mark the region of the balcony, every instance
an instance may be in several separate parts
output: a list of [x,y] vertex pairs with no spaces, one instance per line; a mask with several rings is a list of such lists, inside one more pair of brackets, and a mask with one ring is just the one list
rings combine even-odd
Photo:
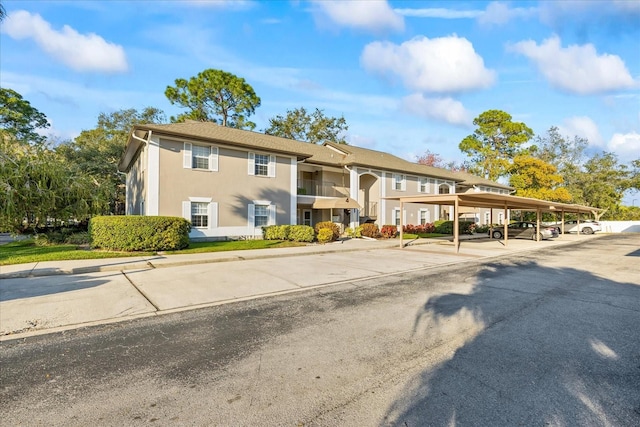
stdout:
[[373,219],[377,219],[377,215],[378,203],[376,202],[368,202],[363,204],[363,208],[359,210],[359,215],[361,218],[366,217]]
[[348,197],[348,189],[341,187],[337,187],[335,183],[315,180],[301,179],[303,180],[298,180],[297,191],[298,195],[316,196],[325,197]]

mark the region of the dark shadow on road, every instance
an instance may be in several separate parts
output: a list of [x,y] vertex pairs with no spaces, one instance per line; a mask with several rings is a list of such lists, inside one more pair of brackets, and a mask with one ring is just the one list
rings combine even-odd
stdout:
[[[86,275],[59,275],[57,276],[52,276],[25,278],[7,279],[0,279],[0,302],[4,302],[13,300],[30,298],[80,290],[99,286],[108,282],[109,278],[104,276],[100,278],[91,277]],[[121,275],[121,273],[112,273],[115,275]]]
[[[623,283],[605,279],[574,268],[547,268],[529,260],[518,263],[501,262],[484,266],[477,275],[471,293],[451,293],[429,298],[416,316],[412,334],[442,334],[443,328],[469,329],[467,341],[452,347],[452,356],[436,368],[423,371],[409,381],[386,412],[382,426],[571,426],[602,425],[623,426],[640,425],[640,283]],[[479,332],[464,324],[476,324]]]

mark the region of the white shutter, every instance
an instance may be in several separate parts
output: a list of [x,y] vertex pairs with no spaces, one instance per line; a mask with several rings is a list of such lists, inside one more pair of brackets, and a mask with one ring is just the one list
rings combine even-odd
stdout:
[[423,180],[422,178],[418,177],[417,184],[417,192],[420,193],[421,191],[421,187]]
[[269,156],[268,172],[268,176],[271,177],[275,177],[276,175],[276,156],[272,155]]
[[249,152],[248,155],[248,174],[251,175],[255,175],[255,154],[251,152]]
[[192,144],[190,143],[184,143],[183,154],[183,168],[187,168],[191,169],[192,167]]
[[276,225],[276,205],[272,204],[268,206],[268,225]]
[[218,147],[211,147],[209,158],[209,170],[214,171],[218,171]]
[[218,227],[218,203],[216,202],[211,202],[208,206],[208,219],[209,229],[213,229]]
[[402,191],[406,191],[406,184],[407,176],[405,175],[401,175],[401,189]]
[[407,225],[407,221],[406,210],[403,210],[402,215],[402,223],[403,225]]
[[191,202],[189,201],[183,201],[182,204],[182,217],[188,220],[189,221],[191,221]]
[[253,204],[249,204],[248,207],[248,227],[250,230],[254,228],[255,228],[255,205]]

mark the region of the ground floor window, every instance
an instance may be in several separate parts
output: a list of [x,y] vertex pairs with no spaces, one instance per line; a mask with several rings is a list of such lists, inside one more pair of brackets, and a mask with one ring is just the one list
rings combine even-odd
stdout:
[[256,204],[254,210],[254,223],[255,227],[260,227],[268,225],[269,219],[269,205],[262,205]]
[[191,202],[191,220],[192,226],[197,227],[208,227],[208,203],[202,202]]
[[426,209],[421,209],[419,212],[419,221],[420,225],[424,225],[425,224],[430,223],[430,211]]

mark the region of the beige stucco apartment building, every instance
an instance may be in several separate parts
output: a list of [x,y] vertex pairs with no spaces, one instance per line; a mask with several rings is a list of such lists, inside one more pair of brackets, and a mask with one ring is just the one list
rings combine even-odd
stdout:
[[[316,145],[254,132],[224,127],[208,122],[188,122],[162,125],[139,125],[134,127],[119,165],[119,170],[126,173],[126,215],[159,215],[184,217],[192,222],[191,239],[261,238],[263,225],[300,224],[313,225],[321,221],[332,221],[346,227],[354,228],[365,222],[373,222],[379,225],[399,224],[401,214],[403,224],[424,224],[451,217],[451,207],[413,203],[400,212],[399,203],[386,197],[478,191],[508,194],[512,188],[469,174],[416,164],[386,153],[353,146],[330,143]],[[489,223],[490,213],[488,209],[467,209],[462,216],[481,224]],[[495,210],[492,221],[501,223],[506,220],[503,210]]]

